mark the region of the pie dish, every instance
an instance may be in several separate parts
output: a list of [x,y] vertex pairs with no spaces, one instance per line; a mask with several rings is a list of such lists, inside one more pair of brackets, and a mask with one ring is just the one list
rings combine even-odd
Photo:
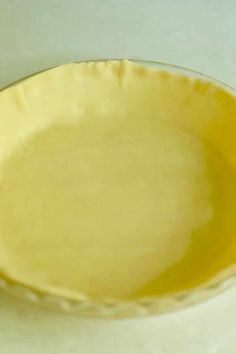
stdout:
[[236,97],[233,90],[209,78],[173,67],[154,67],[150,64],[124,60],[112,60],[66,64],[34,75],[0,91],[0,265],[0,285],[10,291],[42,304],[47,304],[71,312],[96,316],[122,316],[164,312],[202,300],[234,281],[236,254],[236,157]]

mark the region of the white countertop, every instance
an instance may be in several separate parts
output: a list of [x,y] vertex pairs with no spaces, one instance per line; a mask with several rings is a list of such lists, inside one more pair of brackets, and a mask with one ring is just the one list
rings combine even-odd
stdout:
[[[0,86],[37,71],[60,63],[84,59],[107,58],[129,58],[157,60],[189,67],[210,75],[236,87],[236,0],[164,0],[104,0],[100,1],[92,0],[0,0]],[[7,354],[140,354],[236,354],[236,289],[231,289],[216,298],[197,306],[171,314],[151,318],[119,321],[81,320],[36,308],[13,298],[4,293],[0,293],[0,354]]]

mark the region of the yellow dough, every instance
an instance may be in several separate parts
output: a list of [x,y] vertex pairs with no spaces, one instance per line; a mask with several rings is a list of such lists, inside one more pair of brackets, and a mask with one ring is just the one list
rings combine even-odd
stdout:
[[232,94],[210,82],[148,68],[126,61],[107,61],[64,65],[36,75],[2,91],[0,98],[0,275],[35,289],[76,299],[85,294],[94,298],[130,298],[171,293],[183,289],[187,289],[207,281],[217,273],[236,261],[236,99]]

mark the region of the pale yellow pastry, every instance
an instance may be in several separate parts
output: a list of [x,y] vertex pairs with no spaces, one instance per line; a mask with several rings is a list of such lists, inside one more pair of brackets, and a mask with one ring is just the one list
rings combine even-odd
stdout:
[[148,68],[126,61],[107,61],[64,65],[39,74],[2,91],[0,97],[0,270],[1,276],[36,290],[73,299],[80,299],[83,294],[97,300],[105,298],[128,299],[167,294],[193,287],[206,282],[223,269],[235,262],[236,257],[236,98],[232,94],[210,82]]

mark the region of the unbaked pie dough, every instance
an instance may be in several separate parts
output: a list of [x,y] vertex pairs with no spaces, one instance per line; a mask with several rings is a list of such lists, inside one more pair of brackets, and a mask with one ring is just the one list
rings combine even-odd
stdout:
[[0,97],[0,275],[34,289],[78,300],[82,294],[95,298],[136,298],[170,293],[197,286],[236,261],[236,98],[230,93],[213,83],[145,67],[128,61],[107,61],[64,65],[38,74],[2,91]]

